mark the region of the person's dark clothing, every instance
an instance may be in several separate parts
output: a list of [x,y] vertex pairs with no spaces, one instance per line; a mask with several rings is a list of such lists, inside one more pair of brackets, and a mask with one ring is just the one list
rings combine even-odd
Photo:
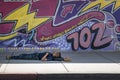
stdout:
[[[38,53],[26,54],[21,54],[17,56],[11,56],[10,59],[17,59],[30,60],[41,60],[42,58],[46,53],[46,52],[42,53]],[[63,61],[64,59],[62,57],[58,58],[53,57],[52,53],[48,52],[48,56],[46,57],[47,61]]]
[[[49,61],[53,60],[53,56],[52,53],[48,52],[47,51],[48,55],[46,58],[48,62]],[[47,52],[45,52],[43,53],[38,53],[38,57],[40,61],[42,58],[46,53]]]

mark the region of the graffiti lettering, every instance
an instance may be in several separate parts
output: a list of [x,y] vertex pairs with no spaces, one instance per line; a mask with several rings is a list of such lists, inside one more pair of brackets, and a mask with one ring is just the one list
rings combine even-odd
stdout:
[[87,49],[89,47],[91,39],[91,32],[89,28],[86,27],[81,30],[80,31],[79,39],[80,41],[79,40],[80,46],[82,49]]
[[[105,15],[101,12],[93,11],[86,13],[68,22],[63,24],[56,27],[54,27],[52,23],[54,22],[52,20],[48,22],[47,23],[42,25],[42,26],[37,28],[37,33],[36,38],[38,42],[41,42],[53,39],[53,38],[59,37],[59,35],[60,33],[60,36],[65,34],[65,32],[67,32],[75,28],[89,20],[94,18],[102,21],[105,19]],[[55,35],[58,35],[58,36],[55,37]],[[51,37],[51,38],[48,37],[52,36]]]
[[[71,34],[67,37],[67,41],[72,43],[72,49],[75,50],[77,50],[80,46],[80,48],[85,49],[89,48],[90,44],[93,44],[91,46],[92,49],[99,49],[104,48],[110,45],[110,44],[112,40],[112,38],[110,36],[106,35],[104,35],[105,29],[105,24],[103,23],[98,23],[94,24],[91,28],[90,30],[87,26],[82,29],[78,32],[76,32],[72,34]],[[93,38],[93,41],[92,38],[92,34],[95,34]],[[92,43],[91,42],[92,40]],[[79,46],[78,45],[79,43]]]
[[79,36],[78,32],[76,32],[72,34],[67,37],[67,40],[70,42],[72,42],[72,48],[73,50],[77,50],[79,46],[78,41],[79,43],[78,37],[79,39],[78,34]]
[[105,29],[105,24],[103,23],[98,23],[94,25],[93,25],[91,29],[92,32],[96,34],[95,35],[93,39],[93,40],[92,44],[93,42],[92,47],[94,49],[99,49],[109,46],[112,40],[112,39],[109,34],[109,37],[108,35],[106,36],[104,35]]
[[0,48],[3,47],[34,47],[38,48],[39,47],[45,48],[46,47],[56,47],[60,49],[61,50],[71,50],[71,46],[74,51],[79,50],[92,50],[96,49],[107,50],[116,50],[120,49],[120,21],[119,17],[120,11],[120,2],[117,0],[108,0],[110,1],[102,0],[21,0],[13,0],[10,2],[11,0],[0,0]]

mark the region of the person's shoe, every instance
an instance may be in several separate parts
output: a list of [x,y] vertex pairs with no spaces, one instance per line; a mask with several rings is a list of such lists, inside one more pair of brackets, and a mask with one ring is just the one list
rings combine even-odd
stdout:
[[68,57],[67,57],[63,59],[65,60],[63,61],[67,62],[71,62],[71,59]]

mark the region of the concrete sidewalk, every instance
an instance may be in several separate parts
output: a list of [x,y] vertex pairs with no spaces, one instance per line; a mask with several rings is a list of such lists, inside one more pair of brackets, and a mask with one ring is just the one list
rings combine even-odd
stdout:
[[62,56],[66,57],[70,57],[72,60],[72,62],[67,62],[51,61],[44,61],[28,60],[8,60],[10,61],[4,60],[0,60],[0,74],[120,74],[120,52],[107,52],[95,51],[93,52],[78,52],[74,53],[72,52],[66,53],[62,53]]

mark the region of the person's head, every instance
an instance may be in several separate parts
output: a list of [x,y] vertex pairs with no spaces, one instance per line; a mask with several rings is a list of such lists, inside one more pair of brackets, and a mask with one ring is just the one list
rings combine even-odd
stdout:
[[58,58],[62,57],[61,56],[61,53],[59,52],[53,52],[53,57]]

